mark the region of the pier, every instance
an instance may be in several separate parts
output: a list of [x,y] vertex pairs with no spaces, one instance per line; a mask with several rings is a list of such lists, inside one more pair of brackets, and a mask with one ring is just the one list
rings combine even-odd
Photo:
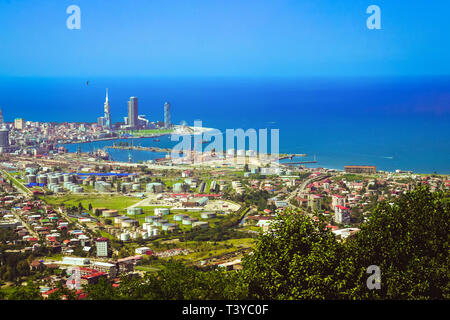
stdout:
[[317,161],[302,161],[300,162],[289,162],[283,163],[281,164],[288,165],[295,165],[308,164],[317,163]]
[[280,156],[279,160],[289,159],[291,160],[295,157],[305,157],[308,155],[306,154],[288,154]]
[[156,152],[160,152],[165,153],[170,152],[173,150],[170,148],[166,148],[152,147],[132,146],[106,146],[103,148],[110,149],[130,150],[147,151]]

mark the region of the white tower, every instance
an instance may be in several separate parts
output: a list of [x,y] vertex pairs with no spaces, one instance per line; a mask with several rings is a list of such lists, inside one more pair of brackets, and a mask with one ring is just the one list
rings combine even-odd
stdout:
[[105,126],[106,128],[111,129],[111,117],[109,100],[108,95],[108,89],[106,89],[106,96],[104,106],[104,116]]

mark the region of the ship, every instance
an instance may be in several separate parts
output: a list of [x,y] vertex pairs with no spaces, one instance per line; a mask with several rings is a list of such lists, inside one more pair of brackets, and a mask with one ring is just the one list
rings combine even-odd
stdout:
[[98,149],[94,154],[94,156],[98,158],[99,159],[105,160],[109,160],[110,156],[109,156],[108,152],[104,151],[106,150]]
[[160,139],[156,138],[152,140],[155,142],[160,142]]

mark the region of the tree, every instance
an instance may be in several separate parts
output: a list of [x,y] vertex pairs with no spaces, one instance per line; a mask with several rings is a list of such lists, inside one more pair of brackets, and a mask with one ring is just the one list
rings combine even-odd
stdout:
[[94,285],[89,285],[83,286],[83,290],[87,295],[87,299],[92,300],[108,300],[119,299],[119,291],[112,287],[111,283],[109,283],[106,279],[102,278],[103,279],[100,279],[98,283]]
[[27,260],[21,260],[17,265],[17,271],[20,276],[26,276],[30,274],[30,268],[28,263]]
[[270,231],[266,233],[261,233],[253,254],[245,257],[243,262],[242,285],[248,289],[248,298],[253,299],[331,299],[339,297],[336,290],[340,284],[338,267],[340,263],[340,257],[344,251],[342,245],[338,243],[330,230],[326,228],[323,221],[316,222],[306,216],[287,211],[282,215],[278,216],[272,223]]
[[88,208],[91,213],[92,209],[93,208],[91,203],[90,202]]
[[15,288],[7,295],[7,299],[10,300],[42,300],[42,297],[40,293],[39,288],[37,285],[28,284],[27,286],[20,286]]
[[[379,203],[372,213],[367,224],[362,225],[360,232],[346,244],[347,255],[351,256],[354,269],[349,275],[355,275],[347,281],[357,284],[353,290],[353,296],[360,298],[389,299],[450,299],[450,257],[449,253],[450,243],[450,209],[448,200],[442,192],[431,193],[427,187],[417,187],[416,189],[403,195],[391,205],[387,202]],[[379,267],[381,272],[381,290],[367,290],[365,281],[360,281],[367,278],[366,270],[369,265],[375,265]]]

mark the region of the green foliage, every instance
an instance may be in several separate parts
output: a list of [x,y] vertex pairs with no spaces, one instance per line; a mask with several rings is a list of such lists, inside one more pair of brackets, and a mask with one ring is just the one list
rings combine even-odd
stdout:
[[271,231],[260,235],[258,243],[252,254],[247,256],[243,263],[244,270],[242,275],[244,287],[248,287],[249,299],[323,299],[338,298],[336,287],[340,284],[339,262],[344,250],[342,245],[337,242],[330,230],[326,228],[323,222],[316,222],[306,216],[289,212],[274,220]]
[[[354,265],[360,267],[355,269],[353,280],[357,285],[355,289],[355,295],[362,298],[399,299],[450,299],[450,232],[450,208],[442,192],[430,193],[426,187],[420,187],[415,190],[404,195],[392,205],[385,202],[379,204],[371,214],[369,223],[362,226],[360,232],[346,244],[347,251],[351,254]],[[363,266],[376,265],[380,267],[382,281],[380,290],[367,290],[364,283],[357,280],[364,277]]]
[[111,284],[104,280],[94,285],[89,285],[85,287],[88,298],[93,300],[102,299],[147,300],[182,300],[213,299],[235,299],[244,297],[236,289],[236,274],[228,274],[223,271],[201,271],[194,268],[188,267],[179,262],[169,262],[164,269],[156,273],[147,273],[143,278],[129,277],[122,277],[118,288],[112,288]]
[[[326,230],[322,222],[314,222],[308,218],[300,215],[286,214],[277,219],[271,232],[261,235],[253,254],[245,258],[242,285],[246,286],[250,298],[265,299],[433,299],[448,299],[450,295],[450,268],[449,247],[450,213],[449,206],[441,192],[431,193],[424,186],[400,197],[394,204],[380,203],[373,212],[369,222],[361,227],[361,231],[345,242],[338,242],[330,231]],[[377,265],[381,271],[381,290],[368,290],[366,283],[369,276],[366,271],[370,265]]]
[[40,295],[39,287],[35,285],[28,285],[26,286],[21,286],[15,287],[8,293],[3,295],[8,300],[42,300],[41,293]]

